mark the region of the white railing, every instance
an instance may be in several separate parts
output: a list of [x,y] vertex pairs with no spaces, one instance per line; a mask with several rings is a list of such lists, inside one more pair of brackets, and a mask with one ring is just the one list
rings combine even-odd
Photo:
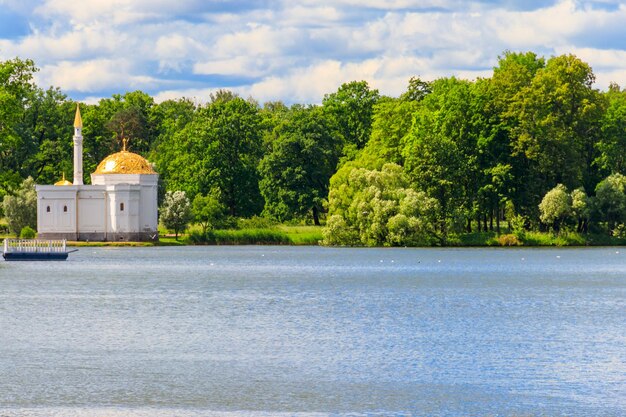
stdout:
[[66,240],[51,240],[29,239],[4,239],[4,253],[66,253]]

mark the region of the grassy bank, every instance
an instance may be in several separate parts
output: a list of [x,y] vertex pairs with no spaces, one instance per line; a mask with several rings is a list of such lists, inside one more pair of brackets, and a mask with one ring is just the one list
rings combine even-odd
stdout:
[[[143,246],[221,245],[318,245],[322,238],[322,227],[314,226],[273,225],[264,227],[252,227],[236,229],[223,229],[210,231],[205,239],[201,239],[201,230],[197,227],[191,227],[187,233],[179,235],[178,239],[164,230],[160,229],[160,237],[158,242],[67,242],[72,246],[98,247],[103,246],[124,247]],[[555,247],[578,246],[626,246],[626,238],[620,238],[609,236],[605,234],[583,234],[572,232],[563,232],[559,234],[530,231],[514,235],[505,233],[499,235],[494,232],[477,232],[452,236],[448,240],[445,246],[456,247],[496,247],[500,246]],[[0,242],[4,238],[15,238],[11,235],[5,234],[0,236]]]
[[203,235],[201,231],[196,229],[190,231],[190,233],[182,238],[182,241],[187,244],[231,245],[259,245],[263,244],[270,245],[317,245],[322,238],[321,227],[309,226],[293,226],[279,225],[274,227],[235,229],[212,230]]
[[575,246],[622,246],[626,245],[626,238],[620,238],[609,236],[605,234],[584,234],[573,232],[563,232],[559,234],[544,232],[527,231],[519,234],[501,234],[499,235],[494,232],[479,232],[465,234],[451,238],[449,242],[449,246],[528,246],[533,247],[550,246],[554,247]]

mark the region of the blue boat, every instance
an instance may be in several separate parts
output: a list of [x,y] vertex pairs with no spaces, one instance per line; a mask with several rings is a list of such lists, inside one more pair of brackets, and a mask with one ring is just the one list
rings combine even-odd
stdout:
[[3,258],[7,261],[61,261],[67,259],[69,253],[77,251],[77,249],[70,251],[67,250],[66,240],[51,240],[29,239],[5,239],[3,247]]

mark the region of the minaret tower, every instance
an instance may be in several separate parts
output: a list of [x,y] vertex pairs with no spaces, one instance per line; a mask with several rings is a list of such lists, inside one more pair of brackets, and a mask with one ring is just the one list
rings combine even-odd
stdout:
[[83,150],[82,143],[83,145],[82,129],[83,125],[78,102],[77,104],[75,117],[74,124],[74,134],[73,138],[74,148],[74,172],[73,185],[83,185]]

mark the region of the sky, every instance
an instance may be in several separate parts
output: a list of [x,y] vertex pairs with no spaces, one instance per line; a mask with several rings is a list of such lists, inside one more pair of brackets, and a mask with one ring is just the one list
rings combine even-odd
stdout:
[[217,89],[228,89],[261,102],[280,100],[286,103],[320,103],[325,94],[334,92],[344,81],[365,80],[382,94],[397,96],[405,90],[410,77],[417,76],[424,80],[453,76],[468,79],[490,76],[499,56],[505,51],[531,51],[546,57],[572,53],[591,65],[596,76],[596,88],[605,90],[611,81],[626,86],[626,0],[469,0],[81,0],[0,0],[0,61],[16,57],[33,59],[40,69],[35,78],[41,88],[58,87],[71,98],[92,103],[116,93],[139,90],[149,93],[158,101],[186,97],[204,103]]

